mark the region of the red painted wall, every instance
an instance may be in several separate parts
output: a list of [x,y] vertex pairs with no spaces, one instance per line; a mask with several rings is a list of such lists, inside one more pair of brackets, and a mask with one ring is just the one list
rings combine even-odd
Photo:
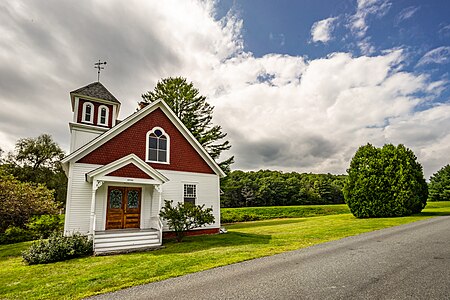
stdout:
[[108,176],[125,177],[130,178],[134,178],[153,179],[150,176],[134,165],[134,164],[131,163],[123,167],[108,174],[106,175]]
[[[101,127],[107,127],[111,128],[112,126],[113,106],[111,105],[100,103],[95,102],[82,99],[79,99],[78,112],[77,122],[83,124],[95,125]],[[93,117],[94,123],[92,124],[93,123],[82,122],[83,105],[85,102],[89,102],[93,104],[94,106]],[[99,106],[101,105],[105,105],[109,110],[108,126],[100,125],[97,124],[98,120],[98,116]]]
[[136,154],[141,160],[146,161],[146,133],[156,127],[161,127],[170,136],[170,164],[149,163],[149,165],[156,169],[171,170],[214,174],[214,172],[169,119],[159,107],[154,111],[107,142],[78,161],[80,163],[96,164],[105,165],[132,153]]

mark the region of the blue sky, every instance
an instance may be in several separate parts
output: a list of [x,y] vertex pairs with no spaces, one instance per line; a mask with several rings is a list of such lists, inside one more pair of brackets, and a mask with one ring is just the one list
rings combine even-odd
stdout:
[[[353,35],[349,26],[349,18],[357,12],[357,2],[352,0],[335,1],[325,0],[290,1],[289,0],[273,1],[264,0],[255,2],[250,0],[244,1],[236,0],[232,1],[220,1],[218,16],[225,14],[231,9],[237,11],[243,20],[243,34],[245,50],[251,52],[257,57],[272,53],[277,53],[295,56],[306,56],[311,59],[323,57],[334,52],[349,52],[356,56],[367,54],[357,46],[359,39]],[[441,52],[446,55],[445,64],[429,63],[418,65],[419,61],[427,52],[440,47],[448,47],[450,43],[450,2],[443,0],[424,1],[420,0],[397,0],[395,1],[374,1],[374,3],[384,2],[388,4],[382,13],[368,14],[367,21],[368,28],[365,36],[373,47],[372,55],[383,53],[386,49],[401,48],[408,52],[408,58],[403,68],[412,72],[425,72],[436,80],[442,79],[449,80],[449,61],[450,47]],[[326,42],[312,42],[311,37],[311,27],[316,21],[336,17],[331,35],[331,39]],[[446,102],[450,94],[448,87],[437,100]]]
[[67,152],[70,139],[68,124],[72,117],[69,92],[97,80],[93,63],[99,59],[108,61],[100,80],[122,103],[120,115],[122,119],[134,112],[142,94],[154,88],[158,80],[170,76],[183,76],[193,83],[215,108],[213,121],[222,126],[233,146],[227,155],[235,155],[234,169],[253,170],[263,169],[343,174],[358,147],[369,142],[377,146],[402,143],[413,150],[423,166],[426,178],[450,162],[450,93],[449,85],[450,55],[450,1],[391,0],[297,1],[219,1],[176,0],[158,1],[122,0],[100,1],[81,0],[76,2],[55,0],[33,1],[11,0],[0,2],[0,131],[0,148],[6,151],[12,150],[16,139],[50,133]]

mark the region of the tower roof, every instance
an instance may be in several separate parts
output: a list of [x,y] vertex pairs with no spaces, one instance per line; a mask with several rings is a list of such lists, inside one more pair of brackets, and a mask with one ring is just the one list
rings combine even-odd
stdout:
[[70,92],[71,95],[74,94],[91,97],[104,100],[110,101],[119,104],[121,103],[103,86],[100,82],[95,82]]

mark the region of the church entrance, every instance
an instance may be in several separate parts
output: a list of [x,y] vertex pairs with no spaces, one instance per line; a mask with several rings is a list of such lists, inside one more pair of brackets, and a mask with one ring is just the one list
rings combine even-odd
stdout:
[[141,199],[142,189],[138,187],[119,187],[112,186],[108,187],[106,223],[106,230],[113,229],[140,228],[140,215]]

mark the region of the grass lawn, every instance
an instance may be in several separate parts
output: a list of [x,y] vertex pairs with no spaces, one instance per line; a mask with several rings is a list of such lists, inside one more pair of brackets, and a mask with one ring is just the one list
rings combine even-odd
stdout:
[[414,216],[399,218],[357,219],[350,214],[329,215],[316,217],[267,220],[235,224],[227,226],[228,234],[208,236],[188,237],[184,243],[165,242],[166,248],[162,250],[111,256],[90,257],[45,265],[26,266],[22,261],[20,254],[31,242],[0,246],[0,299],[77,299],[96,294],[108,292],[135,285],[156,281],[233,263],[301,248],[366,232],[420,220],[439,215],[450,215],[450,202],[446,203],[430,203],[422,214]]

